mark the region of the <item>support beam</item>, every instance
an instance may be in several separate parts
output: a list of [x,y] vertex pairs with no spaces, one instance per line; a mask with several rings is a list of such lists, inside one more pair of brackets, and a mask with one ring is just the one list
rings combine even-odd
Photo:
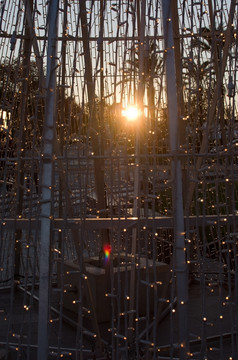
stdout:
[[56,81],[57,32],[58,30],[58,16],[59,0],[51,0],[49,6],[49,22],[48,41],[47,64],[46,93],[46,113],[43,136],[43,153],[42,176],[41,184],[42,190],[41,221],[40,252],[40,270],[39,303],[38,339],[38,343],[37,360],[44,360],[48,359],[48,336],[49,314],[49,305],[50,265],[50,251],[51,229],[52,222],[51,218],[52,212],[52,196],[53,174],[53,158],[54,150],[53,146],[54,142],[55,113]]
[[[123,228],[129,229],[135,227],[141,228],[143,227],[161,229],[169,229],[173,227],[174,218],[169,216],[162,216],[160,217],[151,217],[145,218],[131,217],[123,218],[125,217],[117,218],[83,218],[85,219],[77,218],[54,218],[53,225],[55,229],[74,229],[78,231],[82,223],[86,231],[91,230]],[[199,226],[212,226],[218,223],[225,223],[234,221],[236,224],[238,220],[238,215],[233,214],[215,215],[208,215],[192,216],[186,217],[186,223],[192,228]],[[20,219],[8,218],[1,221],[0,222],[1,227],[7,230],[18,229],[18,228],[26,230],[27,229],[37,230],[39,224],[39,220],[34,218],[28,219]]]
[[[23,210],[24,187],[25,167],[25,163],[24,159],[26,151],[25,147],[26,139],[26,131],[23,129],[27,126],[28,106],[29,84],[28,80],[30,73],[30,66],[31,48],[32,44],[30,34],[31,30],[30,29],[29,24],[26,24],[24,33],[25,37],[23,45],[22,78],[23,78],[21,92],[21,97],[19,109],[19,118],[17,126],[18,130],[18,134],[16,142],[17,144],[17,165],[18,163],[17,179],[16,180],[18,185],[17,190],[17,215],[21,218]],[[18,281],[20,276],[21,260],[21,243],[22,233],[20,229],[17,229],[15,235],[15,264],[14,275],[15,281]],[[31,13],[33,8],[33,1],[29,0],[27,8],[28,12]]]
[[[140,111],[139,123],[136,127],[135,132],[135,162],[134,185],[133,216],[138,216],[139,210],[140,174],[140,158],[142,135],[143,129],[144,112],[144,108],[143,100],[145,88],[144,60],[145,42],[145,27],[146,21],[145,17],[146,11],[146,1],[142,0],[140,3],[138,0],[138,5],[137,12],[138,18],[139,46],[139,81],[137,99],[137,106],[139,107]],[[135,310],[135,290],[136,270],[135,259],[138,246],[138,230],[135,226],[132,231],[132,245],[131,249],[132,261],[130,277],[130,296],[129,307],[130,311],[129,320],[129,327],[130,331],[129,336],[130,341],[134,340],[132,334],[133,336],[135,313],[132,311]]]
[[180,359],[186,359],[189,348],[187,323],[188,307],[188,292],[187,269],[185,254],[184,222],[183,207],[182,182],[181,159],[178,157],[179,153],[178,130],[179,128],[177,102],[176,74],[175,67],[175,60],[173,34],[171,9],[173,0],[162,0],[163,21],[164,37],[166,57],[165,56],[166,68],[167,96],[168,108],[170,139],[170,148],[173,155],[172,165],[173,194],[172,192],[173,207],[175,252],[174,257],[174,268],[176,279],[176,283],[178,303],[179,334],[180,352]]

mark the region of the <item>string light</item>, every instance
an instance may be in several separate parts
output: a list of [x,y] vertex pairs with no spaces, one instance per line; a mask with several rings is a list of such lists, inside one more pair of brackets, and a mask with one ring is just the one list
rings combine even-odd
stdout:
[[[177,220],[176,208],[173,199],[176,186],[171,165],[175,158],[168,146],[169,135],[164,72],[164,54],[177,49],[174,45],[164,50],[160,3],[155,12],[153,2],[146,4],[145,23],[145,34],[138,28],[136,18],[140,9],[135,9],[132,1],[119,4],[105,4],[104,14],[100,14],[99,2],[87,2],[86,14],[87,24],[82,29],[89,31],[90,51],[81,48],[81,24],[77,24],[77,2],[61,2],[58,38],[65,37],[66,54],[63,60],[63,44],[57,55],[57,87],[49,90],[57,92],[56,121],[54,126],[57,154],[51,157],[53,164],[53,185],[46,188],[52,193],[47,201],[53,212],[48,218],[54,231],[50,240],[50,275],[54,289],[53,296],[63,296],[61,315],[68,300],[82,310],[85,299],[81,300],[93,276],[84,274],[84,265],[91,270],[95,264],[101,275],[102,243],[110,239],[111,246],[103,249],[105,264],[110,261],[112,246],[116,261],[124,251],[127,259],[114,267],[109,277],[105,296],[113,309],[114,318],[109,319],[116,325],[113,331],[118,341],[127,339],[128,326],[121,321],[119,333],[117,310],[124,316],[127,325],[130,311],[136,312],[136,322],[142,321],[138,308],[128,310],[133,270],[136,297],[145,284],[148,319],[157,311],[153,302],[166,287],[166,280],[161,281],[156,267],[158,261],[171,268],[168,290],[175,289],[179,271],[175,266],[176,252],[176,235],[173,228]],[[211,28],[207,2],[195,2],[194,7],[188,2],[179,2],[179,25],[186,36],[181,37],[181,92],[183,105],[179,114],[185,128],[183,144],[179,144],[178,157],[183,167],[185,198],[194,184],[194,192],[184,220],[184,226],[189,234],[187,254],[183,254],[191,272],[190,276],[200,283],[203,299],[211,297],[224,282],[228,290],[233,289],[233,275],[236,276],[234,243],[229,243],[231,232],[235,230],[237,196],[235,175],[237,144],[230,143],[235,131],[234,91],[223,83],[222,99],[214,97],[217,75],[210,63],[208,68],[205,62],[210,55],[210,32],[205,34],[205,28]],[[36,141],[40,160],[49,161],[38,142],[42,143],[42,134],[38,129],[45,117],[45,94],[32,91],[31,85],[35,79],[38,86],[41,61],[45,72],[47,46],[45,32],[48,16],[47,2],[35,3],[30,22],[23,19],[27,10],[14,0],[2,3],[2,73],[7,69],[9,74],[2,76],[0,101],[6,122],[0,128],[9,135],[12,130],[19,132],[17,154],[0,156],[5,165],[1,180],[1,249],[3,262],[0,269],[2,285],[12,285],[14,261],[20,247],[21,279],[14,282],[14,287],[23,284],[29,290],[39,274],[39,232],[35,227],[34,221],[40,224],[41,186],[37,192],[34,180],[34,158],[31,146]],[[121,104],[132,103],[140,99],[142,89],[144,105],[143,115],[145,130],[139,142],[138,164],[136,163],[135,136],[122,128]],[[25,74],[24,54],[26,21],[37,37],[37,47],[33,40],[31,59],[37,60],[36,74]],[[226,31],[215,29],[214,35],[229,46],[225,73],[220,76],[228,81],[231,72],[230,86],[236,86],[234,72],[234,46],[227,41]],[[222,9],[217,1],[213,16],[214,24],[229,25],[229,5],[225,0]],[[137,217],[131,219],[135,184],[133,171],[136,167],[139,173]],[[136,225],[136,260],[132,262],[127,256],[131,251],[131,235]],[[133,122],[143,114],[137,109],[128,108],[123,115]],[[218,294],[219,305],[233,306],[232,294],[224,298],[225,290]],[[103,27],[103,36],[98,36],[104,52],[100,55],[93,43]],[[163,305],[175,312],[174,303],[166,292]],[[65,262],[77,260],[78,269],[68,270]],[[92,79],[87,77],[87,55],[91,59]],[[187,299],[182,297],[180,304],[187,314]],[[77,335],[77,344],[83,343],[79,323]],[[64,7],[68,25],[62,30]],[[32,308],[24,304],[21,309],[24,315]],[[6,177],[15,183],[6,190]],[[138,350],[143,351],[156,344],[151,342]],[[101,217],[101,210],[107,208],[107,219]],[[102,186],[100,193],[97,188],[98,173]],[[213,107],[218,115],[209,120]],[[139,295],[136,306],[140,307],[143,297]],[[16,67],[14,76],[8,71],[12,66]],[[25,99],[27,103],[26,109],[19,108]],[[117,358],[122,348],[113,349]],[[206,51],[196,41],[207,44]],[[141,266],[140,260],[144,256],[147,262]],[[29,87],[27,92],[22,88],[25,82]],[[12,88],[16,89],[12,96],[7,95]],[[225,314],[216,316],[225,322]],[[225,126],[221,133],[220,117]],[[182,245],[179,249],[184,253],[187,248]],[[90,98],[90,94],[96,94],[97,100]],[[77,297],[73,284],[77,281]],[[173,19],[169,17],[166,21],[172,25]],[[220,48],[221,55],[225,57],[225,50]],[[59,94],[63,88],[65,99]],[[120,295],[126,308],[120,304]],[[202,316],[206,324],[213,325]],[[70,286],[61,285],[67,280]],[[57,232],[57,220],[61,225]],[[85,262],[89,255],[91,263]],[[206,139],[206,150],[202,145]],[[122,280],[125,273],[125,287]],[[67,66],[63,69],[64,60]],[[59,350],[58,356],[63,357]]]

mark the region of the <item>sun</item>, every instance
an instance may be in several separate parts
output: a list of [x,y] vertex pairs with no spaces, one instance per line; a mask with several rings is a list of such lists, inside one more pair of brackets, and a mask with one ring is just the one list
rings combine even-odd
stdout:
[[132,122],[136,120],[137,120],[140,114],[139,109],[135,106],[129,106],[129,107],[123,110],[122,111],[122,116],[127,117],[125,118],[129,121],[133,121]]

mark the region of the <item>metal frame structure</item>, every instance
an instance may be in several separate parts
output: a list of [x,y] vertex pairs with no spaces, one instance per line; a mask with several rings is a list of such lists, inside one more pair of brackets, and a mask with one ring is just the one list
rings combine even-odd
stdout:
[[[214,359],[234,359],[238,358],[237,317],[238,289],[237,285],[238,189],[237,57],[237,2],[233,0],[124,0],[41,0],[3,0],[0,9],[0,217],[0,358],[45,360],[50,359]],[[135,119],[127,118],[129,107],[137,108]]]

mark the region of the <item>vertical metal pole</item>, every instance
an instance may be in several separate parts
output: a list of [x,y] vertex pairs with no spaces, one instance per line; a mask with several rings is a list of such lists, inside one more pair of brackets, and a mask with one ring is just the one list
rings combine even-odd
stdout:
[[[60,156],[64,155],[63,154],[64,140],[64,127],[67,122],[67,116],[65,106],[65,102],[66,68],[66,53],[67,33],[66,35],[67,29],[67,16],[68,4],[68,0],[65,0],[64,5],[63,28],[63,34],[61,52],[62,63],[61,70],[61,88],[59,92],[60,98],[60,112],[59,116],[60,124],[60,132],[59,136],[60,138],[60,142],[58,148]],[[59,180],[59,218],[63,218],[63,197],[64,181],[60,175]],[[60,252],[62,248],[62,233],[60,232],[58,236],[58,243]]]
[[[139,216],[138,210],[139,202],[140,176],[140,153],[142,133],[142,129],[144,125],[142,122],[144,118],[143,100],[144,92],[144,60],[145,38],[145,24],[146,4],[146,0],[142,0],[138,5],[137,13],[138,21],[138,31],[140,40],[139,43],[139,81],[137,99],[137,105],[141,111],[138,121],[138,125],[135,130],[135,163],[134,186],[133,216],[135,217]],[[131,342],[132,340],[134,320],[134,315],[132,311],[135,307],[135,289],[136,269],[135,260],[137,247],[138,233],[137,229],[135,226],[132,231],[131,266],[130,283],[130,295],[129,308],[130,312],[129,319],[129,337]]]
[[56,76],[57,31],[58,13],[58,4],[59,0],[51,0],[49,5],[48,20],[49,27],[48,36],[47,67],[46,90],[46,104],[45,121],[43,137],[43,153],[42,176],[41,184],[42,188],[41,224],[40,251],[40,275],[39,298],[38,341],[38,347],[37,360],[47,360],[48,356],[48,332],[49,316],[48,312],[49,306],[49,292],[50,274],[49,270],[50,254],[51,223],[52,205],[53,164],[53,151],[54,135],[55,113]]
[[[18,166],[17,183],[18,187],[17,192],[17,214],[19,217],[22,215],[23,207],[24,187],[24,183],[25,171],[24,173],[25,163],[24,159],[25,155],[26,133],[24,130],[24,126],[26,125],[27,113],[27,100],[29,89],[28,81],[30,70],[30,62],[32,41],[31,38],[29,25],[26,18],[26,20],[24,37],[22,69],[23,68],[22,74],[22,78],[24,79],[22,83],[20,109],[20,118],[18,140],[17,148]],[[22,230],[17,228],[15,235],[15,266],[14,275],[15,281],[19,280],[20,273],[21,257],[21,253],[22,249],[21,246]],[[29,0],[26,6],[27,11],[32,12],[33,6],[32,0]],[[25,149],[22,152],[21,149]]]
[[[106,204],[104,180],[104,159],[98,156],[102,154],[102,148],[101,146],[99,133],[100,129],[98,123],[98,118],[96,110],[95,97],[95,86],[93,78],[92,69],[92,61],[90,51],[90,45],[89,34],[87,20],[86,4],[86,0],[80,0],[80,12],[82,32],[82,39],[84,52],[85,68],[85,79],[87,87],[88,94],[89,114],[89,118],[90,126],[93,130],[91,131],[91,135],[93,151],[96,156],[94,160],[95,178],[95,183],[97,198],[98,210],[106,209]],[[100,42],[103,39],[99,39]]]
[[167,93],[170,139],[170,147],[173,157],[172,162],[173,192],[174,230],[174,240],[175,262],[174,266],[176,278],[177,295],[178,303],[177,308],[178,312],[179,328],[180,356],[181,360],[187,358],[188,348],[188,330],[187,326],[188,302],[188,292],[187,269],[185,251],[184,224],[183,204],[182,185],[182,181],[181,162],[178,156],[178,138],[179,132],[178,119],[177,96],[176,82],[175,61],[173,35],[171,16],[171,11],[172,1],[164,0],[162,2],[165,49],[166,53],[166,71]]

